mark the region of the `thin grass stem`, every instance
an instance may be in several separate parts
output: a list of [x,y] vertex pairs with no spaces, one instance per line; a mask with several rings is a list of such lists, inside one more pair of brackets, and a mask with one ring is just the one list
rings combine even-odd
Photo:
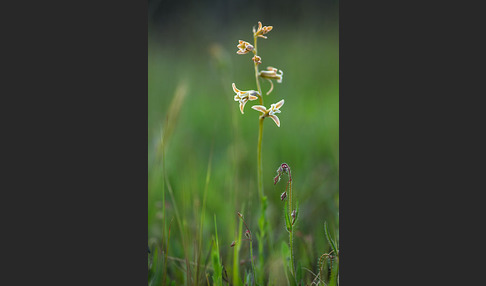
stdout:
[[252,239],[250,239],[250,249],[251,263],[253,275],[253,279],[252,284],[255,285],[255,268],[254,264],[253,253],[252,248],[253,250],[252,243]]
[[[290,250],[290,254],[291,270],[295,278],[294,258],[293,243],[293,226],[294,222],[293,219],[290,225],[289,238]],[[289,177],[288,185],[289,187],[289,212],[291,213],[293,212],[292,203],[292,180],[290,167],[288,167]]]

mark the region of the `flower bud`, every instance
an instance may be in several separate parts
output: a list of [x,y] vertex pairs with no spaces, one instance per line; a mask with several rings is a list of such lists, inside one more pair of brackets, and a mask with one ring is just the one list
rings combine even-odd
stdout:
[[260,56],[255,55],[252,59],[255,63],[260,64],[262,63],[261,58]]
[[288,174],[289,168],[289,167],[286,163],[282,163],[280,167],[283,173],[284,173]]
[[248,238],[250,238],[251,235],[249,230],[247,229],[245,232],[245,236]]
[[280,197],[282,201],[286,198],[287,194],[286,192],[283,192]]

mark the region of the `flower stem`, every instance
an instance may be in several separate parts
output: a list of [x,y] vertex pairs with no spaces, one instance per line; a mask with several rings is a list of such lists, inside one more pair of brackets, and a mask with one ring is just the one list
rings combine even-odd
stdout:
[[[264,105],[263,100],[263,98],[260,83],[259,78],[259,74],[258,65],[255,61],[254,63],[255,75],[257,87],[259,94],[260,105]],[[255,56],[259,55],[257,53],[257,37],[258,36],[254,35],[254,51],[253,49]]]
[[[294,243],[293,232],[295,220],[297,219],[297,215],[296,213],[294,217],[292,215],[294,211],[292,207],[292,171],[290,170],[290,166],[284,163],[279,169],[280,171],[283,165],[284,166],[285,166],[284,170],[286,169],[288,173],[289,177],[285,191],[286,193],[288,190],[289,197],[288,201],[288,205],[286,209],[286,214],[287,218],[291,221],[288,226],[287,229],[289,233],[290,256],[290,271],[295,278],[294,257]],[[280,177],[280,172],[279,175]]]
[[[264,193],[263,190],[263,184],[262,161],[261,150],[263,131],[263,123],[264,117],[260,117],[259,122],[259,133],[257,151],[258,176],[257,178],[258,184],[258,188],[260,199],[263,200]],[[255,71],[255,77],[258,91],[260,95],[259,98],[261,106],[264,104],[259,78],[258,64],[255,61],[254,65]],[[254,32],[254,54],[257,55],[257,37]]]
[[264,117],[260,117],[259,122],[259,131],[258,142],[257,151],[258,171],[258,187],[260,198],[261,199],[262,199],[264,195],[263,188],[263,182],[262,161],[262,145],[263,129],[263,125]]
[[292,184],[291,171],[289,166],[289,179],[288,183],[289,187],[289,211],[292,212]]
[[[263,268],[264,261],[263,260],[263,246],[266,234],[265,230],[267,225],[266,217],[265,213],[266,209],[266,197],[264,196],[263,179],[262,154],[263,123],[265,117],[259,117],[259,130],[257,150],[257,173],[258,190],[261,203],[261,213],[259,221],[260,232],[258,236],[259,242],[258,246],[259,252],[259,267]],[[260,84],[259,75],[258,64],[254,61],[255,77],[256,83],[259,96],[260,105],[264,105],[263,96]],[[257,55],[257,37],[254,32],[254,49],[253,51],[256,57]],[[263,276],[264,272],[260,270],[259,277],[258,275],[259,284],[263,284]]]
[[[265,210],[266,212],[266,198],[263,193],[263,183],[262,160],[262,147],[263,125],[264,117],[259,118],[259,132],[257,153],[258,165],[258,187],[261,205],[261,212],[259,222],[260,232],[258,236],[259,242],[258,246],[259,252],[259,265],[260,269],[263,269],[264,262],[263,257],[263,247],[266,234],[266,224],[267,226]],[[263,276],[264,272],[260,270],[260,274],[258,277],[259,284],[263,284]]]

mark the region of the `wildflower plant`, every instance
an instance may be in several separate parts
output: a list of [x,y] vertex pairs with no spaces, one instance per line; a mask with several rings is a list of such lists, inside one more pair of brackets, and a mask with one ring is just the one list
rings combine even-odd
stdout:
[[[266,229],[268,224],[265,213],[267,206],[267,198],[264,193],[263,182],[262,150],[263,124],[265,118],[271,118],[278,127],[280,127],[280,121],[276,114],[281,112],[280,108],[285,104],[283,99],[271,104],[270,108],[266,108],[264,104],[264,99],[260,83],[260,79],[265,79],[270,82],[270,88],[266,93],[267,97],[273,91],[274,87],[272,80],[276,80],[278,84],[283,82],[283,72],[276,68],[270,66],[265,70],[260,71],[259,66],[265,60],[258,54],[257,43],[258,38],[268,39],[266,35],[273,30],[273,26],[263,26],[259,20],[257,29],[253,28],[253,44],[243,40],[238,41],[236,53],[240,55],[253,54],[251,60],[254,66],[256,85],[256,90],[247,90],[243,91],[237,88],[235,83],[232,84],[233,90],[236,94],[234,100],[238,102],[241,113],[244,114],[244,107],[248,101],[254,101],[258,99],[260,104],[252,106],[253,109],[259,112],[259,131],[257,147],[257,170],[258,192],[261,203],[261,212],[259,220],[259,228],[260,232],[257,234],[259,253],[259,266],[263,268],[263,241],[266,236]],[[263,278],[261,275],[258,282],[263,283]]]
[[280,180],[283,174],[287,174],[289,178],[287,182],[286,189],[280,196],[280,199],[284,202],[286,198],[288,203],[284,205],[285,211],[285,216],[286,228],[289,234],[290,258],[290,263],[291,273],[295,279],[296,276],[294,262],[293,239],[293,229],[298,217],[298,204],[294,209],[293,205],[292,182],[291,170],[288,164],[282,163],[277,170],[277,174],[274,178],[274,182],[275,186]]

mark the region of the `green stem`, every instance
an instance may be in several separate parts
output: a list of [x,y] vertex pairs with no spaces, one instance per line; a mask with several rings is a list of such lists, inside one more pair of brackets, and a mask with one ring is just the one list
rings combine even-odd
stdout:
[[[263,183],[262,160],[261,147],[262,143],[263,127],[264,116],[259,119],[259,133],[257,153],[258,165],[258,186],[259,194],[261,202],[261,212],[259,222],[260,229],[258,249],[259,251],[259,261],[260,269],[263,269],[264,262],[263,257],[263,247],[266,234],[265,227],[266,229],[266,218],[265,214],[266,204],[266,198],[263,193]],[[260,284],[263,284],[263,276],[264,272],[260,270],[260,275],[258,278]]]
[[[258,152],[257,156],[258,175],[257,179],[258,183],[258,188],[260,199],[262,199],[264,194],[263,189],[262,163],[261,150],[262,139],[263,127],[263,123],[264,117],[261,117],[259,121],[259,132],[257,152]],[[259,95],[260,104],[262,105],[264,104],[263,99],[262,93],[260,85],[259,76],[258,64],[255,62],[254,64],[256,84],[257,84],[257,88]],[[257,54],[257,37],[254,33],[254,49],[253,51],[256,57]]]
[[250,240],[250,247],[251,263],[253,275],[253,278],[252,285],[255,285],[255,268],[253,258],[252,244],[252,240]]
[[[288,176],[290,177],[289,181],[289,210],[291,213],[293,209],[292,208],[292,182],[291,175]],[[289,174],[290,174],[290,170],[289,169]]]
[[[294,260],[293,243],[293,221],[291,221],[289,235],[290,249],[290,253],[291,271],[295,278]],[[289,172],[289,177],[290,175],[289,184],[289,211],[292,215],[292,181],[290,173],[290,169]]]
[[[261,88],[260,86],[259,75],[258,65],[255,61],[254,63],[255,75],[257,87],[259,94],[260,105],[263,105],[263,98]],[[258,36],[254,35],[254,49],[253,51],[255,56],[257,56],[257,37]]]
[[290,229],[289,233],[290,249],[290,257],[291,271],[294,277],[295,277],[294,263],[293,254],[293,226],[291,226]]
[[263,190],[263,186],[262,157],[262,145],[263,129],[263,125],[264,117],[260,117],[259,122],[259,130],[258,143],[257,150],[258,170],[258,187],[260,198],[261,199],[263,199],[264,194]]
[[[259,117],[259,132],[257,150],[257,175],[258,189],[261,205],[260,229],[259,242],[258,246],[259,250],[259,256],[260,266],[263,270],[263,242],[265,238],[266,218],[265,213],[266,205],[266,197],[264,196],[263,179],[262,154],[262,148],[263,126],[264,117]],[[263,97],[259,79],[259,74],[258,65],[255,61],[254,66],[256,83],[259,96],[260,105],[264,105]],[[257,54],[257,37],[254,32],[254,48],[253,52],[255,56],[259,55]],[[263,271],[260,271],[259,282],[261,284],[263,284]]]

